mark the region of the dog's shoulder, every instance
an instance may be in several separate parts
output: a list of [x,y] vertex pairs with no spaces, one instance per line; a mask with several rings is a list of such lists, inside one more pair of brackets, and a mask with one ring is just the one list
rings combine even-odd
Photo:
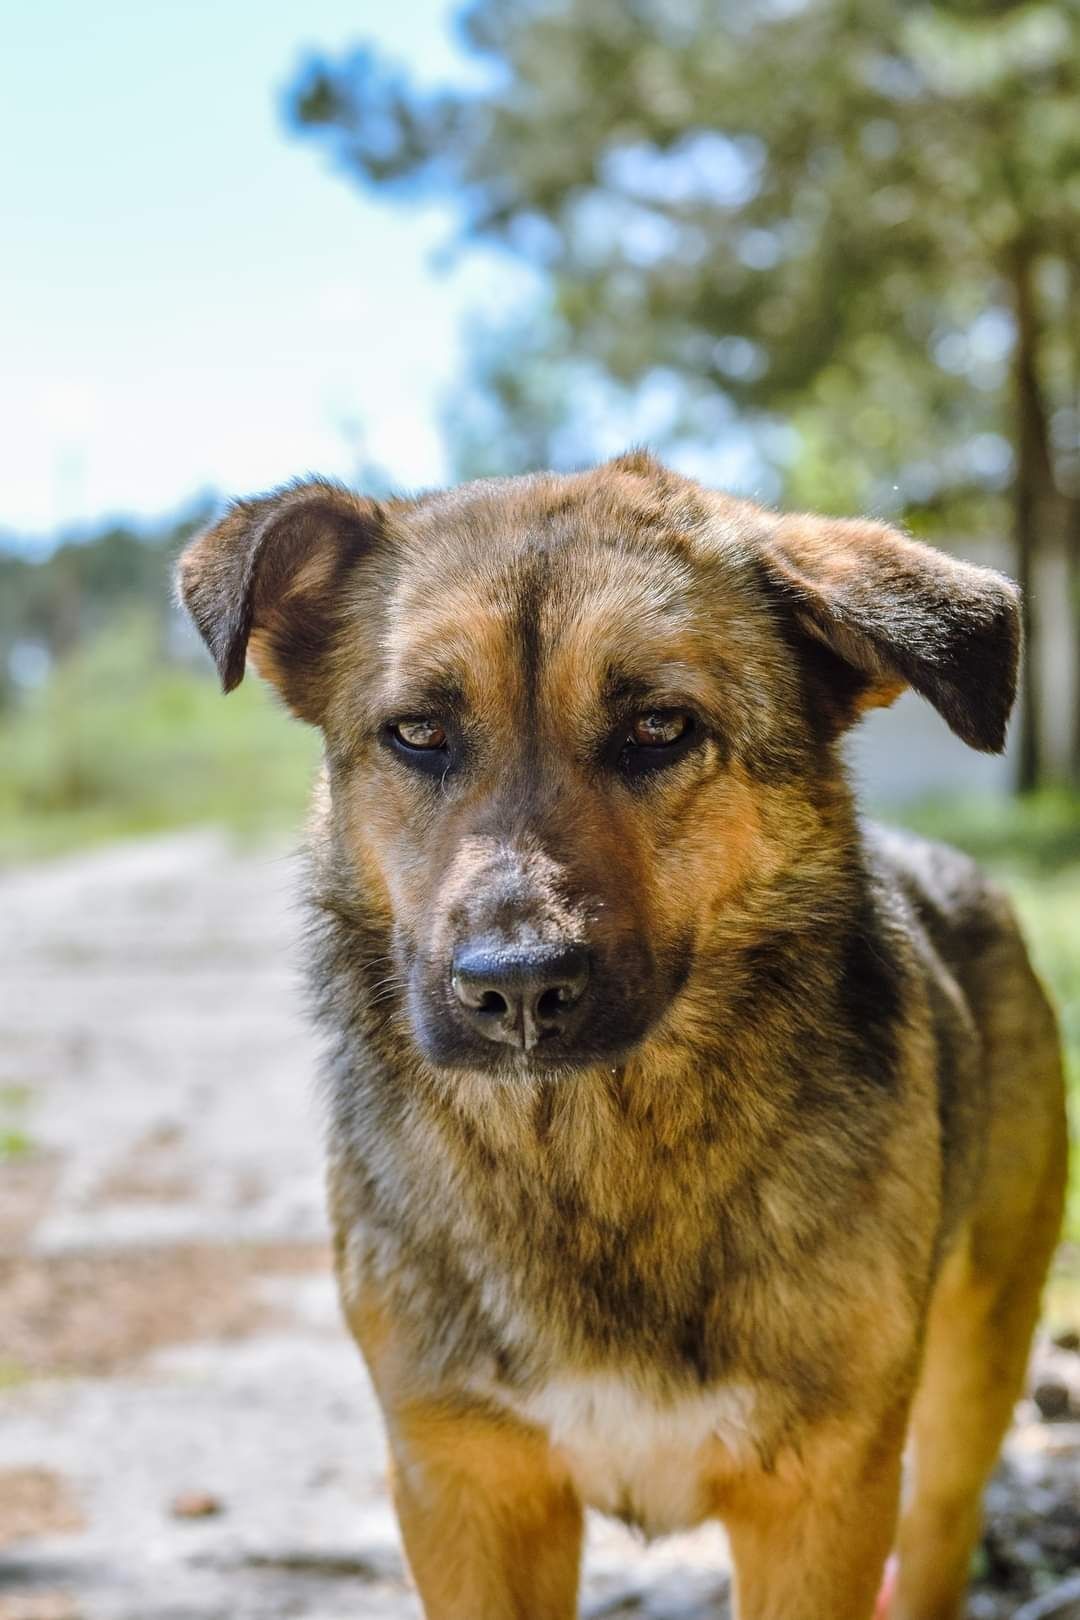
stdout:
[[939,1084],[944,1090],[964,1086],[969,1091],[985,1087],[1001,1038],[1001,1007],[1013,1003],[1020,1019],[1041,996],[1010,898],[970,856],[948,845],[889,828],[870,826],[865,831],[865,846],[879,886],[902,916],[923,976],[938,1052]]
[[874,825],[865,829],[865,848],[879,884],[906,915],[909,936],[921,969],[936,1060],[936,1081],[944,1154],[946,1229],[958,1219],[985,1179],[990,1129],[1023,1129],[1023,1119],[1053,1095],[1057,1070],[1057,1041],[1053,1014],[1033,969],[1011,900],[972,858],[950,846]]
[[923,958],[938,973],[945,971],[955,980],[978,1021],[982,1003],[995,984],[1000,994],[1002,976],[1029,984],[1031,976],[1026,949],[1014,909],[1008,894],[968,855],[947,844],[917,836],[912,833],[869,823],[864,828],[864,844],[878,884],[906,912]]
[[1002,935],[1017,936],[1015,917],[1007,896],[971,857],[950,845],[869,821],[864,824],[864,842],[873,872],[884,888],[902,896],[937,949],[949,962],[972,958]]

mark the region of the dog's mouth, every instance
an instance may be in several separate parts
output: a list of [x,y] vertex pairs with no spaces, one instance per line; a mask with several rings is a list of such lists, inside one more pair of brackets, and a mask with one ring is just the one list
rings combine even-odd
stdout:
[[474,1049],[468,1054],[462,1052],[452,1057],[434,1051],[426,1041],[419,1042],[428,1065],[449,1076],[482,1076],[496,1086],[521,1086],[570,1082],[585,1074],[607,1069],[614,1075],[626,1062],[634,1048],[625,1045],[602,1052],[595,1051],[569,1050],[554,1038],[529,1050]]

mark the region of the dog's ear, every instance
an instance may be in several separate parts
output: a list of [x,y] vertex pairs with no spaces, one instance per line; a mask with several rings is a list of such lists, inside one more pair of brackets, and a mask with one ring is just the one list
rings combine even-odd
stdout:
[[793,515],[774,519],[763,548],[766,576],[782,597],[799,634],[832,654],[834,711],[839,729],[868,708],[890,704],[907,685],[927,699],[966,743],[985,752],[1001,752],[1015,695],[1021,635],[1018,590],[1004,575],[953,559],[878,522]]
[[383,516],[378,504],[325,480],[312,480],[233,504],[225,516],[194,539],[181,556],[178,573],[180,595],[213,656],[226,693],[241,682],[249,652],[259,673],[275,685],[298,716],[318,725],[325,711],[324,675],[327,657],[347,599],[348,577],[355,563],[377,544],[383,532]]

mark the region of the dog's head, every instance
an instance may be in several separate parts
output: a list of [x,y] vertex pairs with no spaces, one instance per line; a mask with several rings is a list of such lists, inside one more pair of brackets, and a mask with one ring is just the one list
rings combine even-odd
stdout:
[[324,731],[335,858],[365,915],[382,918],[389,956],[372,973],[401,991],[414,1044],[433,1064],[472,1070],[537,1072],[616,1060],[676,1009],[695,962],[792,861],[812,861],[837,781],[834,742],[861,712],[913,686],[972,747],[1000,751],[1014,694],[1019,638],[1016,590],[1001,577],[939,554],[878,523],[778,515],[703,489],[637,452],[590,473],[481,482],[418,498],[377,503],[318,480],[239,504],[189,546],[181,565],[181,592],[230,689],[241,680],[248,655],[296,713]]

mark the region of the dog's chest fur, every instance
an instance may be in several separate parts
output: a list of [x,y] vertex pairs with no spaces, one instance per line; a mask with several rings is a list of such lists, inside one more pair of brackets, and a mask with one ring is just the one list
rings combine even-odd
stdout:
[[563,1459],[581,1499],[591,1507],[620,1518],[652,1536],[697,1524],[711,1511],[709,1483],[750,1458],[754,1450],[755,1397],[750,1387],[732,1383],[666,1400],[625,1373],[566,1373],[524,1397],[496,1389],[482,1391],[522,1420],[545,1430],[556,1453]]

